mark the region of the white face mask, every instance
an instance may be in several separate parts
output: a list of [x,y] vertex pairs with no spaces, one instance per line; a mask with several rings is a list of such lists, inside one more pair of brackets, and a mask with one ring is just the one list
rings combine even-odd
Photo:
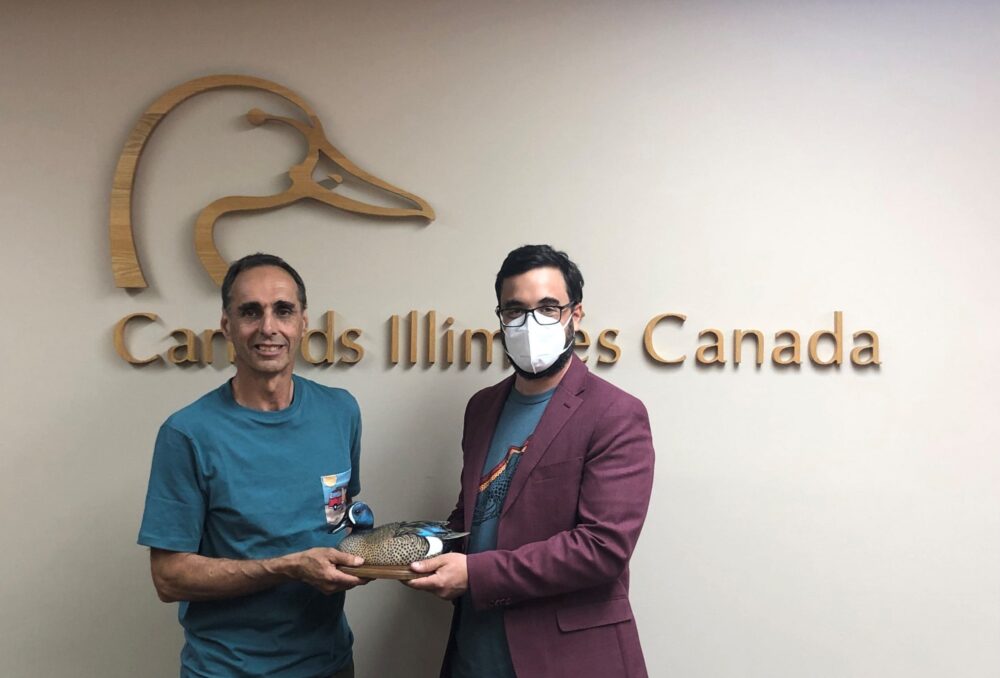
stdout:
[[[526,372],[539,373],[551,366],[567,350],[572,346],[572,342],[567,342],[565,324],[557,323],[549,325],[541,325],[535,319],[534,314],[529,314],[522,325],[515,327],[503,327],[506,349],[507,354],[516,365]],[[566,322],[571,322],[572,316]]]

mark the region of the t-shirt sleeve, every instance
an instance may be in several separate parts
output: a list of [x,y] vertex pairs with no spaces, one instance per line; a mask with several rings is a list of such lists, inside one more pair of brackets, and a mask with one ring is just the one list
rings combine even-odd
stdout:
[[201,541],[207,502],[194,444],[190,438],[167,423],[160,428],[155,445],[143,517],[137,543],[147,546],[178,552],[198,552]]
[[353,498],[359,495],[361,490],[360,475],[360,460],[361,420],[360,409],[356,401],[354,401],[354,411],[352,419],[352,435],[350,456],[351,458],[351,479],[348,486],[348,495]]

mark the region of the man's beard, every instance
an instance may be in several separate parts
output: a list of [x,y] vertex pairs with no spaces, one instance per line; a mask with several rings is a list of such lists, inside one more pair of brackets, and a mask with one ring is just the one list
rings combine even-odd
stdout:
[[[557,374],[566,364],[573,355],[573,345],[575,342],[575,333],[572,320],[566,324],[566,342],[568,346],[559,356],[554,363],[542,371],[537,373],[525,370],[519,366],[512,358],[510,361],[512,366],[516,373],[526,379],[531,380],[543,379]],[[505,336],[501,330],[501,339],[506,352]]]

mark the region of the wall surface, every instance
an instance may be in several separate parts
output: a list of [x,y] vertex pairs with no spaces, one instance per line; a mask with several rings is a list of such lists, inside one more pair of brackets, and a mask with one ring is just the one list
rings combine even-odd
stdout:
[[[160,322],[133,326],[128,339],[136,354],[164,353],[176,327],[201,331],[218,324],[217,290],[194,256],[190,236],[197,212],[220,196],[276,193],[304,149],[291,129],[250,127],[242,116],[252,106],[288,111],[272,96],[230,91],[197,96],[168,116],[148,144],[136,183],[136,238],[151,287],[138,293],[116,289],[111,278],[106,218],[114,164],[134,120],[163,90],[202,74],[245,73],[275,80],[301,93],[317,111],[333,144],[376,175],[429,200],[439,215],[434,223],[379,221],[306,204],[219,221],[219,247],[229,260],[254,250],[277,251],[296,265],[308,283],[313,327],[332,309],[339,328],[359,327],[366,357],[355,366],[301,367],[302,375],[353,391],[365,415],[363,493],[382,519],[445,516],[456,496],[462,407],[472,392],[506,375],[503,365],[390,365],[388,317],[432,309],[459,329],[493,327],[492,277],[508,249],[545,240],[569,251],[586,274],[586,329],[617,328],[621,359],[596,371],[646,401],[658,454],[653,503],[633,564],[632,599],[651,675],[696,678],[1000,676],[1000,475],[996,348],[1000,194],[1000,9],[979,2],[619,2],[96,2],[3,2],[0,32],[0,225],[5,265],[0,272],[8,350],[2,384],[0,475],[0,675],[172,676],[182,640],[174,606],[158,603],[149,579],[146,550],[135,544],[154,436],[164,417],[228,377],[227,365],[130,367],[113,350],[113,327],[126,313],[156,312]],[[391,582],[377,582],[348,596],[360,676],[434,677],[451,607]],[[751,359],[714,368],[695,365],[699,329],[760,329],[772,349],[775,331],[832,329],[834,311],[843,311],[847,351],[854,331],[879,333],[881,368],[755,367]],[[688,319],[656,330],[656,349],[688,360],[672,369],[646,358],[641,335],[649,318],[672,311]]]

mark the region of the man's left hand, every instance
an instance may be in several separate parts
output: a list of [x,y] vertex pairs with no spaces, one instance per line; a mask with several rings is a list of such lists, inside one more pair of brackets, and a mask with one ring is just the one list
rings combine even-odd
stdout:
[[445,600],[451,600],[460,596],[468,590],[468,575],[466,555],[461,553],[448,553],[412,563],[410,567],[415,572],[426,575],[406,582],[406,585],[414,589],[427,591]]

